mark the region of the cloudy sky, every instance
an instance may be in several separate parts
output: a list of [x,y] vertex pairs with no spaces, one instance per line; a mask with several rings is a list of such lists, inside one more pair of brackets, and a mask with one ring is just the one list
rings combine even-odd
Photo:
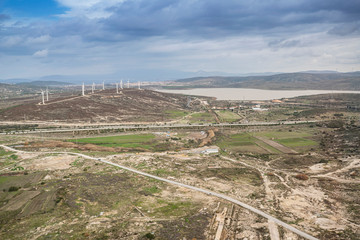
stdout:
[[13,78],[37,78],[48,75],[80,75],[97,76],[105,75],[120,76],[129,72],[164,73],[174,71],[195,72],[199,71],[237,73],[274,72],[289,72],[309,70],[323,70],[356,71],[360,70],[360,0],[181,0],[0,0],[0,79]]

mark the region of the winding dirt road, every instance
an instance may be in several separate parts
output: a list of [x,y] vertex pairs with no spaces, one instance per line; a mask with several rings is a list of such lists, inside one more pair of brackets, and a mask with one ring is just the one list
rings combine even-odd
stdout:
[[[228,201],[240,206],[268,219],[268,220],[277,224],[293,232],[306,239],[313,240],[318,240],[318,239],[290,225],[266,213],[247,204],[235,199],[225,195],[204,189],[185,184],[164,178],[153,175],[111,162],[98,158],[79,153],[65,152],[42,152],[40,153],[63,154],[69,154],[79,156],[88,159],[97,161],[117,167],[137,174],[151,178],[168,183],[182,187],[186,188],[209,195],[217,197]],[[12,148],[5,145],[0,145],[0,147],[10,151],[25,153],[33,153],[28,151],[23,151]]]

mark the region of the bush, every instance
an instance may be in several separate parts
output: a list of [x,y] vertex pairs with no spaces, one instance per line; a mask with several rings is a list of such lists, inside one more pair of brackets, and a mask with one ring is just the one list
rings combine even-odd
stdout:
[[294,178],[301,180],[307,180],[310,178],[305,174],[298,174],[294,176],[296,177]]
[[9,186],[8,192],[12,192],[17,191],[21,188],[20,187],[12,186],[10,188]]
[[343,121],[339,120],[333,120],[331,121],[326,124],[328,128],[339,128],[343,127],[344,123]]
[[155,238],[154,234],[150,233],[148,233],[143,236],[147,239],[155,239]]

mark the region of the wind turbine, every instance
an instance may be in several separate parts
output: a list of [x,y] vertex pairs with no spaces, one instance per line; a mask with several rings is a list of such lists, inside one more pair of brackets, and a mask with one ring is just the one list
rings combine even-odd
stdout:
[[130,88],[129,81],[128,79],[127,82],[127,88]]
[[42,103],[44,106],[45,102],[44,95],[44,91],[41,89]]
[[82,88],[82,96],[85,96],[85,86],[83,81]]
[[118,95],[119,91],[119,85],[120,84],[116,83],[116,92]]
[[49,101],[49,95],[48,86],[46,89],[46,101]]

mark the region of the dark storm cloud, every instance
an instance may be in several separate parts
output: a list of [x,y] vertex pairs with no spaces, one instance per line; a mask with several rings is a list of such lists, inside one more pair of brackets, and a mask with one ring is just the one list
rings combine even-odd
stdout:
[[352,34],[359,34],[360,32],[360,22],[357,22],[355,23],[341,24],[337,26],[334,27],[327,32],[330,34],[338,35],[340,36],[344,36]]
[[[107,42],[135,40],[153,36],[180,37],[185,40],[191,38],[222,38],[228,36],[261,35],[302,33],[311,28],[315,31],[326,31],[330,34],[345,35],[352,33],[358,33],[357,28],[359,24],[354,24],[360,21],[360,0],[270,0],[266,1],[262,0],[228,0],[224,1],[212,0],[129,0],[106,9],[110,13],[110,17],[98,18],[89,18],[85,16],[74,16],[62,19],[54,23],[48,24],[40,23],[28,25],[28,29],[21,29],[22,34],[48,34],[52,36],[68,36],[76,35],[81,37],[86,41]],[[7,18],[7,15],[0,14],[0,21]],[[19,31],[20,29],[15,29],[8,28],[7,31]],[[326,30],[319,24],[328,24]]]
[[150,1],[140,0],[138,1],[127,1],[115,7],[111,8],[112,14],[109,18],[99,21],[105,31],[116,32],[126,36],[139,37],[166,35],[175,35],[179,34],[192,36],[217,37],[221,37],[225,35],[234,35],[250,33],[261,34],[261,31],[271,31],[278,28],[285,28],[289,31],[296,30],[290,28],[299,26],[325,23],[328,24],[345,24],[360,20],[360,1],[356,0],[340,1],[334,0],[308,1],[262,1],[258,0],[252,1],[241,1],[237,0],[219,1],[215,0],[199,1],[189,1],[178,0],[166,1],[160,0]]

